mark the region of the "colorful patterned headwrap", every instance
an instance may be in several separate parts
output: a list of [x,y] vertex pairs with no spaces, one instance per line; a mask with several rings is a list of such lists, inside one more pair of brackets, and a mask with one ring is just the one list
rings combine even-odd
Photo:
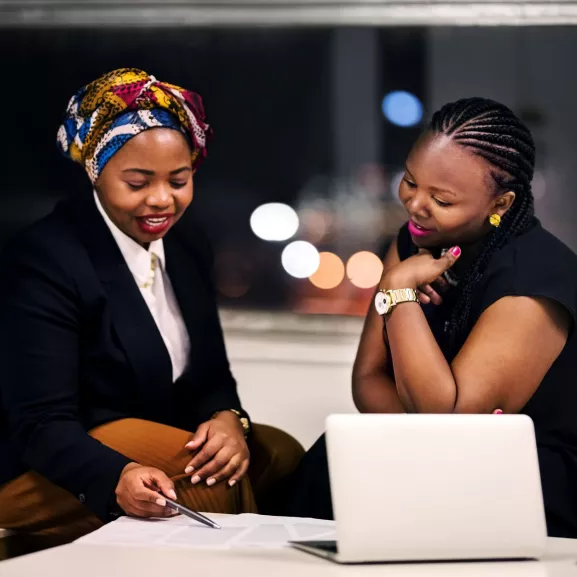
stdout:
[[192,165],[195,170],[205,158],[207,140],[212,134],[212,129],[204,121],[204,110],[201,97],[197,94],[167,83],[157,81],[155,77],[137,69],[123,68],[108,73],[83,88],[70,100],[64,121],[58,132],[57,138],[59,147],[64,155],[81,164],[85,167],[92,182],[96,180],[109,159],[129,140],[145,130],[156,127],[176,129],[186,136],[192,148]]

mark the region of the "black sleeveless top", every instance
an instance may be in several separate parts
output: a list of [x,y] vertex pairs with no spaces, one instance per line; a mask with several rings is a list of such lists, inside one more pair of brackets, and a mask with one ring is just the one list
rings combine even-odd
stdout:
[[[577,538],[577,332],[575,328],[577,317],[577,255],[550,233],[535,219],[533,226],[512,240],[494,255],[473,293],[469,332],[484,310],[501,298],[507,296],[545,297],[555,300],[567,310],[573,320],[573,325],[565,347],[544,378],[537,390],[521,412],[532,418],[535,427],[549,536]],[[449,289],[441,306],[422,305],[433,334],[447,358],[444,325],[450,315],[455,289]],[[413,254],[413,246],[406,224],[400,230],[397,241],[399,257],[403,261]]]

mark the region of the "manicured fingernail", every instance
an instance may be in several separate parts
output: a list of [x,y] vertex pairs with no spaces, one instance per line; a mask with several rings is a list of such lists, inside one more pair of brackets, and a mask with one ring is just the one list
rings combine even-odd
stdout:
[[456,257],[460,256],[461,252],[461,251],[460,247],[456,246],[452,248],[450,252]]
[[190,474],[194,469],[194,467],[192,466],[187,466],[185,469],[185,474]]
[[156,504],[161,507],[166,507],[166,500],[162,498],[160,498],[156,500]]
[[236,484],[236,480],[232,479],[234,480],[230,480],[228,484],[229,484],[230,487],[232,487]]
[[176,500],[177,498],[176,494],[174,490],[169,490],[168,493],[168,495],[171,499]]
[[500,409],[496,409],[498,410],[495,410],[494,414],[503,414],[503,411]]
[[190,442],[186,444],[185,447],[186,448],[191,448],[191,447],[193,444],[193,442]]
[[194,484],[195,484],[201,481],[201,478],[197,475],[196,475],[191,478],[191,483]]
[[216,479],[212,478],[209,478],[206,483],[207,483],[208,486],[211,486],[215,484],[216,483]]

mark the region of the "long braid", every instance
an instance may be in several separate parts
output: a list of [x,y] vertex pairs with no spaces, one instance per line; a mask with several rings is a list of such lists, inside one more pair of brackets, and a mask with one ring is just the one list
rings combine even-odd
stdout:
[[531,182],[533,177],[535,157],[535,145],[529,129],[506,106],[491,100],[480,98],[467,98],[446,105],[434,114],[429,125],[429,130],[438,134],[444,134],[488,161],[495,168],[491,172],[497,194],[511,190],[516,194],[513,205],[505,214],[499,227],[494,229],[484,238],[478,255],[459,283],[455,305],[446,326],[452,353],[456,354],[468,333],[473,293],[492,256],[512,238],[528,228],[534,216],[534,208]]

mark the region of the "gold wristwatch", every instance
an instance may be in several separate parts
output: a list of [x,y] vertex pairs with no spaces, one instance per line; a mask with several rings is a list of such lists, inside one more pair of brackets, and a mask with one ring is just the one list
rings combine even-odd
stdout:
[[397,304],[408,302],[419,302],[417,294],[415,290],[411,288],[404,288],[406,289],[384,290],[380,290],[376,293],[374,302],[377,313],[382,316],[387,315]]
[[214,413],[212,417],[214,419],[218,414],[222,412],[227,411],[231,412],[237,416],[241,424],[243,431],[244,436],[247,437],[251,430],[251,426],[249,418],[244,414],[240,411],[236,409],[223,409]]

